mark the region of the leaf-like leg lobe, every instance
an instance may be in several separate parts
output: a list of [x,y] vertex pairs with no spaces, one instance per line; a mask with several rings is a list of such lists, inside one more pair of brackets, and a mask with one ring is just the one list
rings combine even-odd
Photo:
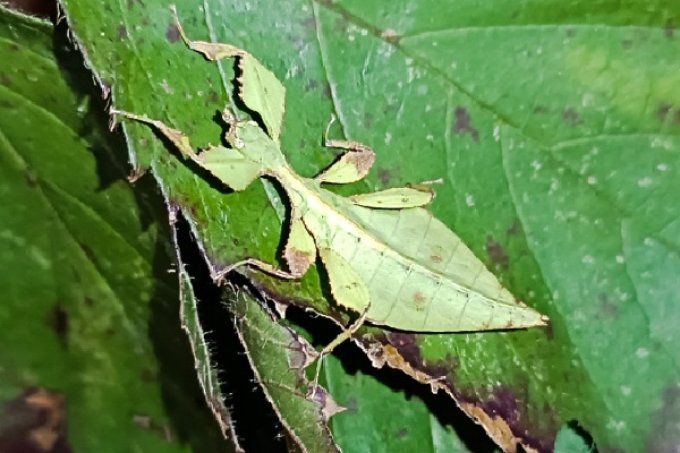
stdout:
[[434,191],[410,187],[402,187],[400,188],[392,188],[376,192],[355,195],[348,198],[355,204],[371,208],[392,209],[398,209],[418,207],[429,204],[434,198]]
[[325,145],[329,147],[339,148],[349,150],[329,167],[316,177],[316,180],[320,182],[341,184],[354,182],[360,180],[366,176],[375,162],[375,154],[373,150],[367,146],[353,141],[327,140]]
[[364,312],[370,306],[370,296],[368,288],[363,279],[347,260],[331,249],[324,247],[319,247],[319,254],[329,279],[331,291],[334,299],[339,305],[357,312]]
[[284,256],[291,273],[300,276],[304,275],[316,259],[316,246],[312,237],[299,217],[293,217],[290,228],[288,239],[285,247]]
[[195,41],[188,39],[179,20],[175,6],[171,7],[176,24],[183,41],[190,49],[202,54],[207,60],[216,61],[226,58],[238,58],[237,63],[242,74],[237,81],[239,85],[239,97],[249,109],[260,115],[270,137],[278,142],[282,127],[282,123],[285,110],[285,88],[274,74],[249,53],[235,46],[229,44],[200,41]]

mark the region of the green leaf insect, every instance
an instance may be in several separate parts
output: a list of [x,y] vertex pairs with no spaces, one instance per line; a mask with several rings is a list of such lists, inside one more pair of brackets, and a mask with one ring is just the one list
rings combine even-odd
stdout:
[[[428,187],[418,186],[391,189],[348,197],[339,196],[323,188],[323,184],[343,184],[360,180],[368,173],[375,160],[375,154],[368,146],[352,141],[326,140],[324,145],[346,150],[338,160],[314,179],[302,178],[290,167],[280,149],[279,138],[284,117],[285,88],[272,72],[246,51],[230,45],[188,40],[178,22],[182,38],[191,49],[201,53],[209,60],[236,58],[241,74],[238,81],[240,100],[251,110],[259,114],[264,128],[254,121],[237,121],[228,110],[222,116],[230,126],[223,138],[231,147],[216,146],[195,153],[185,134],[160,122],[140,115],[115,110],[111,112],[152,126],[173,143],[185,158],[190,159],[235,191],[244,190],[255,178],[266,177],[276,180],[284,190],[291,209],[291,218],[283,257],[287,265],[287,271],[253,258],[236,263],[215,277],[220,278],[236,267],[247,265],[281,278],[298,279],[313,265],[318,257],[327,274],[333,298],[338,305],[361,315],[358,320],[344,335],[345,339],[365,320],[373,324],[414,332],[452,332],[523,328],[546,325],[549,319],[517,300],[453,232],[422,207],[432,201],[434,194]],[[344,339],[340,337],[330,348]]]

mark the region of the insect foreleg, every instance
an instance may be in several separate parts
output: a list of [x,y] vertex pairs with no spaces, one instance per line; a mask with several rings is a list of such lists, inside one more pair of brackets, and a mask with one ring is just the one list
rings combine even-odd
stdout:
[[324,137],[324,146],[334,148],[345,149],[347,152],[343,155],[329,167],[316,177],[317,181],[329,183],[348,183],[360,180],[369,172],[375,160],[375,153],[371,148],[364,144],[355,141],[347,140],[327,139],[328,130],[335,119],[333,115],[328,125]]

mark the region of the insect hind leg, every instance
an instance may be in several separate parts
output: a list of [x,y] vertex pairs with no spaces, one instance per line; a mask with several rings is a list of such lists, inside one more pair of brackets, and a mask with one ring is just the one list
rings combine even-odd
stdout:
[[352,323],[349,327],[345,329],[334,339],[323,348],[316,359],[316,368],[313,381],[310,390],[312,396],[316,391],[321,369],[323,362],[323,358],[331,353],[337,347],[352,337],[357,330],[365,324],[368,311],[368,306],[363,312],[360,317]]

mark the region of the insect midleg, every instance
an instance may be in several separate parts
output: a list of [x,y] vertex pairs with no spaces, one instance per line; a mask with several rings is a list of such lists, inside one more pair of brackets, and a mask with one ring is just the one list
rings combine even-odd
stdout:
[[269,263],[253,258],[249,258],[244,260],[239,261],[216,273],[212,277],[213,281],[217,282],[221,282],[225,276],[237,268],[243,266],[247,266],[255,268],[265,273],[284,279],[299,279],[301,275],[285,271]]

